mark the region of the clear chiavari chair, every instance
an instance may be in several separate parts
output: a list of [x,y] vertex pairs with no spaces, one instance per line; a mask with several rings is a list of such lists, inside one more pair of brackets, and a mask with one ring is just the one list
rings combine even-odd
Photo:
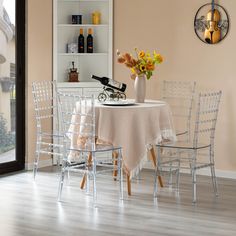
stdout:
[[[174,126],[176,130],[176,135],[178,140],[185,141],[189,141],[191,136],[191,129],[192,113],[194,102],[195,93],[196,87],[196,81],[172,81],[164,80],[162,86],[162,100],[168,103],[171,109]],[[168,182],[168,186],[172,186],[172,175],[175,171],[177,175],[177,179],[178,181],[179,170],[179,161],[174,162],[170,155],[176,155],[175,150],[162,150],[162,154],[161,157],[165,157],[162,161],[162,167],[165,163],[165,169],[169,175]],[[173,163],[178,166],[178,168],[173,168]],[[178,182],[176,184],[178,188]],[[161,173],[166,173],[165,171]]]
[[52,159],[52,165],[55,157],[57,161],[58,166],[62,157],[62,141],[63,136],[60,132],[57,101],[57,86],[56,81],[42,81],[40,82],[32,82],[32,91],[34,104],[36,123],[36,153],[34,163],[33,171],[34,175],[34,180],[37,173],[40,157],[42,155],[51,155]]
[[[192,182],[193,190],[192,188],[193,203],[197,202],[196,201],[196,190],[197,178],[196,171],[202,168],[210,167],[211,171],[212,181],[214,192],[216,196],[218,195],[217,184],[215,173],[214,160],[214,146],[215,132],[220,100],[222,92],[220,90],[219,92],[205,93],[200,93],[199,95],[196,114],[195,121],[195,126],[194,130],[193,139],[186,142],[182,141],[178,141],[173,143],[164,142],[157,145],[158,159],[158,165],[156,169],[155,181],[154,188],[154,196],[158,195],[157,194],[157,175],[159,175],[159,171],[158,166],[161,167],[162,165],[161,159],[162,153],[159,149],[167,149],[176,150],[172,153],[176,154],[171,156],[174,160],[179,159],[181,162],[185,157],[189,161],[191,170],[192,178]],[[186,155],[183,157],[180,155]]]
[[170,81],[164,80],[163,82],[162,99],[168,103],[171,109],[173,118],[173,121],[176,128],[176,135],[179,136],[178,139],[183,139],[187,141],[188,141],[191,135],[190,130],[193,106],[196,86],[196,82],[194,81]]
[[[93,203],[96,204],[97,197],[96,184],[96,175],[115,170],[118,172],[119,186],[120,199],[123,199],[123,185],[122,162],[122,151],[121,147],[116,147],[110,144],[99,143],[95,135],[96,134],[95,103],[94,96],[81,96],[77,94],[66,92],[68,93],[58,92],[59,106],[59,110],[62,121],[62,129],[64,134],[63,147],[63,159],[58,194],[58,201],[61,200],[63,185],[64,185],[65,174],[67,171],[74,172],[79,172],[85,174],[87,178],[87,191],[89,188],[90,179],[92,178],[93,186]],[[114,153],[116,153],[116,164],[114,164]]]

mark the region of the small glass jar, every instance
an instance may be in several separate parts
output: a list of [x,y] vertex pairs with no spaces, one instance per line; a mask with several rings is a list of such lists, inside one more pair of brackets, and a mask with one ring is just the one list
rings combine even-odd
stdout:
[[101,24],[101,13],[97,11],[96,11],[92,13],[92,23],[96,25],[99,24]]

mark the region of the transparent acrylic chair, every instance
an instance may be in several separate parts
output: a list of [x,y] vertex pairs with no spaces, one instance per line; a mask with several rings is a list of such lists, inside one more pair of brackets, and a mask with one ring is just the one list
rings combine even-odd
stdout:
[[[196,86],[196,81],[170,81],[164,80],[162,84],[162,100],[168,103],[171,109],[174,126],[176,130],[176,135],[178,140],[185,141],[189,142],[191,135],[191,128],[192,114],[194,102]],[[176,171],[177,179],[178,180],[179,170],[179,165],[180,163],[178,159],[174,162],[170,155],[176,156],[175,150],[162,150],[162,154],[161,157],[166,156],[162,161],[162,167],[165,163],[165,169],[169,175],[168,180],[168,185],[172,187],[172,181],[173,175]],[[173,168],[172,163],[178,166],[178,168]],[[176,183],[178,189],[178,181]],[[167,155],[171,158],[166,158]],[[160,163],[160,158],[159,161]]]
[[216,178],[215,174],[214,159],[214,147],[215,131],[220,100],[222,92],[220,90],[219,92],[205,93],[206,94],[200,93],[199,95],[197,108],[195,120],[195,125],[193,137],[192,141],[186,142],[182,141],[178,141],[173,143],[164,142],[157,145],[158,163],[156,170],[154,189],[154,196],[157,196],[157,176],[159,173],[158,167],[162,168],[163,151],[161,153],[160,149],[164,150],[169,149],[176,150],[171,154],[175,153],[175,155],[167,156],[167,158],[172,158],[175,162],[178,158],[181,162],[184,158],[180,155],[185,155],[185,157],[190,163],[192,177],[192,181],[193,191],[192,189],[193,203],[197,202],[196,201],[196,189],[197,179],[196,170],[203,168],[210,167],[211,171],[212,181],[214,192],[216,196],[218,195]]
[[57,86],[55,81],[43,81],[39,82],[32,82],[32,91],[34,104],[36,123],[36,153],[34,163],[33,171],[34,175],[34,180],[37,173],[40,156],[44,154],[51,155],[52,159],[52,165],[53,163],[53,157],[56,157],[57,162],[58,166],[62,157],[62,149],[63,145],[62,144],[63,136],[60,132],[57,101]]
[[[89,189],[90,177],[93,181],[93,203],[96,204],[97,197],[96,184],[96,176],[105,172],[114,170],[118,172],[120,199],[123,199],[123,184],[122,161],[122,151],[121,147],[114,147],[113,145],[101,143],[99,145],[95,135],[96,131],[95,108],[95,103],[94,96],[82,96],[72,93],[58,93],[59,103],[59,110],[62,120],[62,128],[64,133],[63,150],[63,159],[58,194],[58,201],[61,200],[62,191],[64,183],[65,175],[66,171],[75,172],[81,172],[87,176],[87,192]],[[114,156],[117,158],[114,160]],[[115,153],[116,155],[111,155]]]
[[196,82],[194,81],[170,81],[164,80],[163,83],[162,96],[162,100],[166,101],[170,106],[172,112],[173,120],[174,124],[176,128],[176,135],[180,137],[177,138],[183,140],[188,141],[190,137],[190,129],[192,114],[194,99],[196,86]]

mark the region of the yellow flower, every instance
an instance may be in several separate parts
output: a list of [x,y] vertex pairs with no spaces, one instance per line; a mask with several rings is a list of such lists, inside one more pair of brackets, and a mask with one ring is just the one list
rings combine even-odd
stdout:
[[138,56],[140,57],[138,58],[144,58],[145,56],[145,52],[144,51],[140,51]]
[[117,53],[118,58],[117,61],[122,64],[123,64],[130,69],[131,73],[131,78],[134,79],[137,75],[141,74],[145,74],[149,80],[152,76],[156,66],[156,64],[159,64],[163,62],[163,57],[154,50],[152,54],[148,51],[141,50],[140,52],[136,47],[135,49],[136,57],[133,57],[132,54],[125,52],[127,53],[121,54],[118,50]]
[[134,68],[132,66],[131,71],[131,73],[134,74],[136,74],[136,72]]
[[157,54],[157,58],[156,58],[159,63],[162,63],[163,61],[163,57],[159,54]]
[[143,72],[144,72],[146,68],[145,65],[140,65],[139,68],[140,71]]
[[155,51],[153,52],[154,58],[157,62],[158,63],[162,63],[163,62],[163,58],[159,53],[158,55]]

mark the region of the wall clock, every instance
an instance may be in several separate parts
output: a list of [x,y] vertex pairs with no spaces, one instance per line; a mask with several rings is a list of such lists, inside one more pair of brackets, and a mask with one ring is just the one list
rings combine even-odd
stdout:
[[218,43],[223,40],[226,36],[229,30],[229,19],[228,15],[226,11],[221,5],[217,4],[216,4],[214,0],[212,0],[212,2],[204,5],[199,8],[195,16],[194,21],[194,26],[195,32],[199,39],[203,42],[209,44],[214,44]]

